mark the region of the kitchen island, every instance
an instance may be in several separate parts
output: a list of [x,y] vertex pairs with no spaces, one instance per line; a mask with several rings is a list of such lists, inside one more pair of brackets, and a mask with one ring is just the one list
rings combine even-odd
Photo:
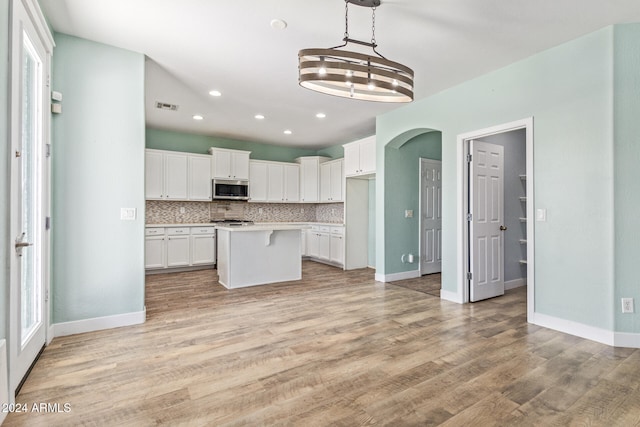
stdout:
[[301,260],[301,230],[310,227],[303,225],[277,224],[263,225],[231,226],[217,226],[218,250],[218,267],[219,282],[228,289],[238,288],[287,281],[300,280],[302,275]]

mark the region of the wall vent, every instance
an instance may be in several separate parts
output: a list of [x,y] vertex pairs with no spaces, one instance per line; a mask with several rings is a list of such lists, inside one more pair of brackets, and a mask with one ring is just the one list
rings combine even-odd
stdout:
[[156,108],[164,110],[177,111],[178,109],[178,105],[160,102],[158,101],[157,100],[155,104]]

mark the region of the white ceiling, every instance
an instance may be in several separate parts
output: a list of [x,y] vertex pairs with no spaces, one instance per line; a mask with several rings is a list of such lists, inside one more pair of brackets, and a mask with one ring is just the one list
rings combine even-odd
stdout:
[[[40,0],[45,14],[56,31],[146,54],[146,120],[149,127],[313,149],[355,140],[375,133],[375,116],[404,104],[383,104],[339,98],[313,92],[299,86],[297,80],[297,51],[304,48],[324,48],[341,44],[344,31],[344,0]],[[613,23],[640,22],[640,0],[383,0],[376,12],[376,35],[378,51],[390,59],[413,68],[415,72],[415,98],[419,99]],[[371,37],[371,9],[349,5],[349,33],[352,38],[368,41]],[[157,110],[154,101],[179,104],[178,112]],[[288,23],[285,30],[274,30],[269,24],[275,17]],[[224,94],[216,99],[207,93],[214,88]],[[258,121],[253,116],[259,113],[266,115],[266,120]],[[192,120],[194,114],[204,115],[203,121]],[[321,120],[314,116],[322,111],[328,116]],[[291,129],[293,135],[283,135],[284,129]]]

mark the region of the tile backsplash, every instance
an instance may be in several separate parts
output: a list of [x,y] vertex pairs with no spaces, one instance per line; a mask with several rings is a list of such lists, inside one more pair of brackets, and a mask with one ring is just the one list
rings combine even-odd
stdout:
[[160,201],[147,201],[145,218],[147,224],[190,223],[205,223],[211,220],[236,219],[250,220],[257,222],[313,222],[344,223],[344,209],[342,203],[318,204],[253,203],[229,201],[198,202]]

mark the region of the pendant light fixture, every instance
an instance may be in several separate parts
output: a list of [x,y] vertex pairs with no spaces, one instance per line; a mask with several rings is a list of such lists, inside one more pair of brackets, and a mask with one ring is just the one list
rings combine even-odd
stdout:
[[[388,102],[411,102],[413,98],[413,80],[414,74],[412,69],[401,64],[387,59],[376,51],[375,26],[375,16],[376,8],[381,4],[380,0],[345,0],[345,31],[342,45],[329,48],[313,48],[300,50],[298,54],[299,64],[299,84],[304,87],[322,93],[343,97],[369,101]],[[371,43],[349,38],[348,15],[348,9],[349,3],[372,8],[372,34]],[[371,48],[371,54],[350,51],[340,49],[352,43]]]

